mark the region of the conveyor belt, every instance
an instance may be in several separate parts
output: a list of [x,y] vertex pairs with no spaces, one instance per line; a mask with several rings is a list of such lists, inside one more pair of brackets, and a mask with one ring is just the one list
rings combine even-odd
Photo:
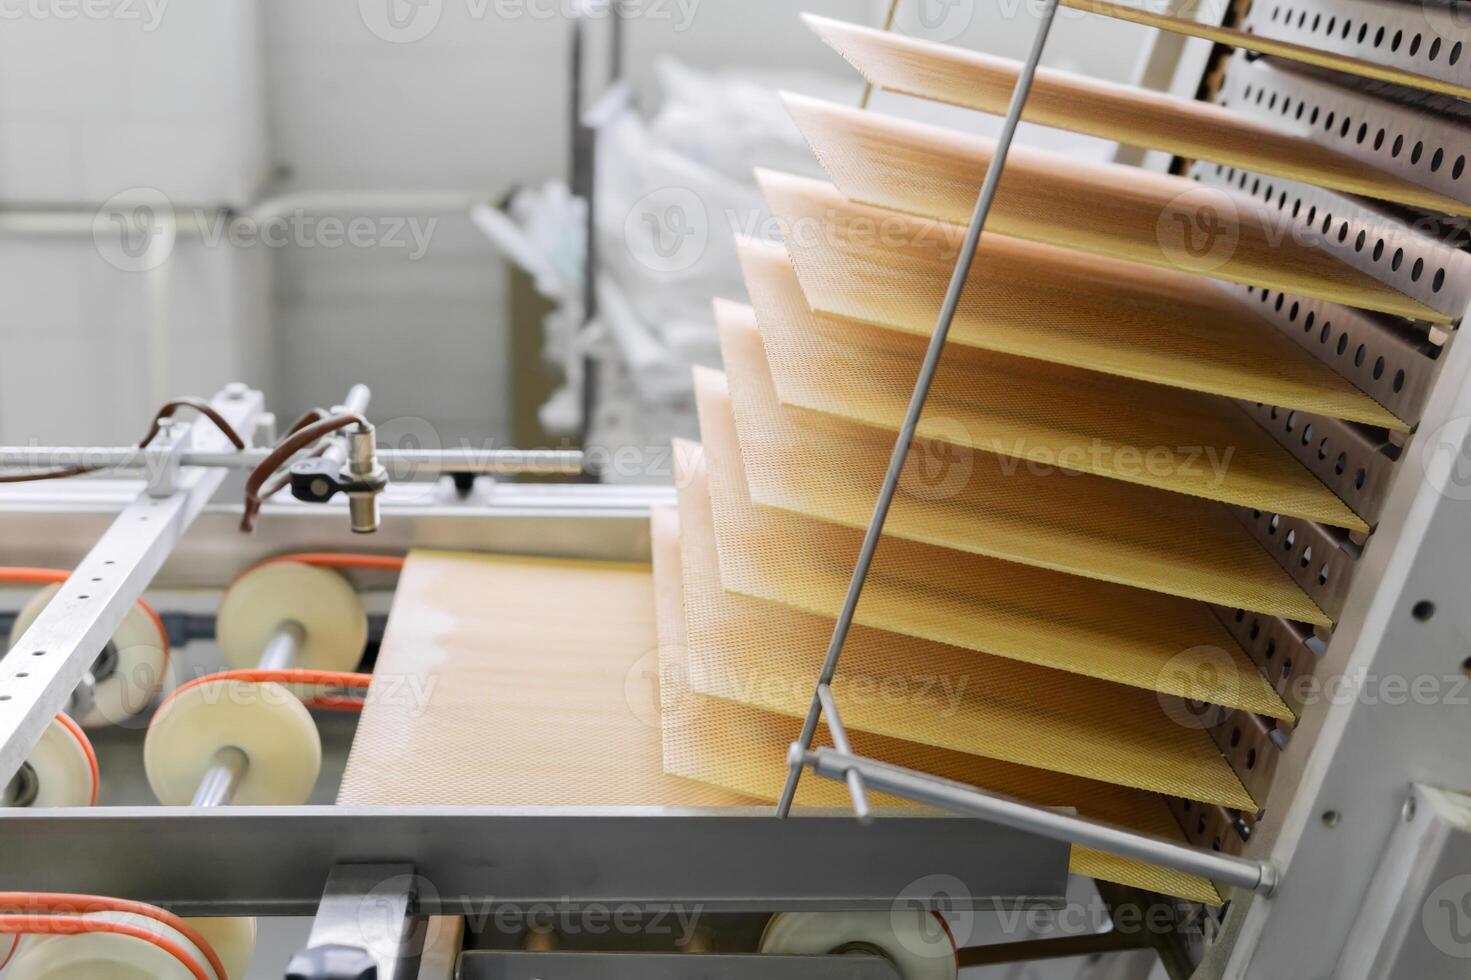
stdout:
[[753,803],[749,796],[665,774],[659,725],[657,639],[652,574],[647,565],[475,554],[415,551],[404,567],[339,796],[339,803],[365,805],[525,805],[729,806]]

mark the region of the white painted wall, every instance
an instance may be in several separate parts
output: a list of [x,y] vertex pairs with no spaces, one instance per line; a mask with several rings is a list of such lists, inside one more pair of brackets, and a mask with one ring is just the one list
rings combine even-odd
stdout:
[[[66,207],[85,215],[119,193],[141,187],[161,190],[182,214],[197,206],[248,206],[264,193],[470,190],[496,199],[517,185],[567,173],[568,23],[560,12],[570,0],[377,0],[302,3],[298,0],[0,0],[0,207]],[[235,247],[181,240],[171,265],[168,370],[147,373],[148,286],[144,274],[120,272],[106,262],[88,236],[40,239],[0,233],[0,338],[0,436],[5,441],[109,441],[130,437],[161,384],[176,392],[207,393],[222,379],[245,376],[266,389],[283,415],[335,399],[350,380],[368,381],[378,394],[374,413],[430,418],[446,439],[500,437],[508,427],[503,325],[505,279],[500,260],[460,215],[420,211],[403,215],[437,223],[423,257],[387,247]],[[646,107],[654,101],[651,59],[667,52],[701,67],[819,68],[850,77],[847,67],[803,29],[791,0],[649,0],[628,26],[628,70]],[[905,0],[900,28],[1020,57],[1028,45],[1036,0]],[[1046,61],[1110,78],[1126,78],[1147,34],[1139,28],[1062,12]],[[880,20],[884,0],[813,0],[806,9],[872,23]],[[391,3],[431,19],[408,22],[410,37],[433,21],[427,35],[405,44],[383,15]]]

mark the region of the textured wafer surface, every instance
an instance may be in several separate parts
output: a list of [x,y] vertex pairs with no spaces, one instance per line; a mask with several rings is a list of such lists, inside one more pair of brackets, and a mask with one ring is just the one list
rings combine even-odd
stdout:
[[[1165,151],[1184,158],[1204,160],[1333,189],[1462,216],[1471,215],[1471,206],[1298,136],[1277,130],[1218,105],[1091,78],[1045,67],[1038,70],[1022,116],[1027,121]],[[809,14],[803,16],[811,28],[878,88],[999,115],[1005,113],[1022,66],[1017,61]]]
[[[1040,467],[1057,467],[1358,530],[1369,526],[1238,407],[1222,399],[1019,357],[951,345],[944,354],[918,432],[920,437],[1019,459]],[[813,313],[781,245],[746,241],[738,249],[774,382],[782,404],[893,431],[899,430],[923,358],[924,340],[839,317]]]
[[[1225,507],[1199,498],[1155,490],[1084,474],[1044,473],[1006,464],[1002,457],[929,443],[914,446],[884,529],[887,535],[1326,626],[1332,623]],[[893,440],[879,431],[837,419],[783,409],[776,393],[752,308],[717,302],[716,317],[747,480],[753,503],[865,530],[881,486]]]
[[[1200,392],[1294,408],[1404,430],[1405,424],[1223,289],[1197,277],[988,234],[982,240],[947,340],[951,343]],[[932,334],[964,229],[846,201],[835,188],[820,181],[762,172],[760,180],[811,308],[926,338]]]
[[[785,750],[801,733],[798,718],[700,694],[689,688],[680,527],[676,512],[660,509],[653,514],[652,539],[660,641],[665,763],[670,773],[715,784],[768,801],[778,799],[786,776]],[[1043,804],[1073,806],[1086,816],[1171,839],[1184,839],[1161,798],[1151,794],[854,730],[849,732],[856,752]],[[1215,904],[1220,898],[1209,881],[1083,848],[1074,848],[1070,867],[1076,873]],[[847,806],[849,801],[843,785],[811,776],[799,784],[798,806]],[[913,806],[907,801],[873,792],[871,799],[878,806]],[[758,618],[747,623],[746,634],[767,631],[768,621]],[[732,634],[729,641],[738,648],[744,636]],[[824,730],[820,730],[817,744],[829,744]]]
[[[1173,273],[1185,272],[1411,317],[1446,317],[1295,235],[1281,213],[1255,198],[1203,186],[1187,178],[1117,164],[1080,160],[1036,148],[1013,147],[987,219],[986,232],[1158,267]],[[784,96],[787,108],[836,187],[854,201],[963,226],[969,222],[987,169],[995,156],[995,141],[953,130],[794,95]],[[1154,286],[1149,275],[1139,275],[1140,282]]]
[[[1206,606],[1192,601],[891,537],[883,542],[869,573],[855,620],[877,628],[1157,692],[1288,718],[1291,711]],[[696,398],[719,552],[721,581],[727,589],[835,618],[841,607],[863,535],[853,530],[751,505],[733,417],[722,374],[696,369]],[[676,471],[687,462],[676,458]]]
[[701,806],[749,805],[749,796],[664,773],[657,687],[657,629],[651,568],[645,565],[444,552],[415,551],[409,557],[399,581],[368,699],[353,744],[337,801],[358,805]]
[[[1177,723],[1172,703],[1145,691],[869,627],[859,622],[851,635],[833,688],[849,726],[877,734],[1027,766],[1189,798],[1242,805],[1246,794],[1206,733]],[[695,463],[681,489],[680,508],[684,536],[684,592],[689,628],[688,679],[692,690],[793,717],[805,716],[833,627],[832,619],[722,588],[719,537],[705,472]]]

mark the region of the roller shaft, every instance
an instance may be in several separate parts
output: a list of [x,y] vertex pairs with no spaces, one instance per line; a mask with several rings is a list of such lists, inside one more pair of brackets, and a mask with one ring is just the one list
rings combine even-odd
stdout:
[[[213,762],[202,778],[191,804],[196,807],[212,807],[228,805],[232,800],[249,766],[249,757],[238,748],[228,746],[217,751]],[[280,624],[262,652],[258,665],[259,670],[286,670],[294,664],[306,639],[304,628],[293,619]]]

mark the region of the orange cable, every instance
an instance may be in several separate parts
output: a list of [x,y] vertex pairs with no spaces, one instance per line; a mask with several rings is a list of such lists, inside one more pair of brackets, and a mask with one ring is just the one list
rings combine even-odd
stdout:
[[65,713],[61,713],[56,716],[57,721],[61,723],[77,741],[83,750],[88,762],[92,778],[92,790],[89,806],[96,806],[100,789],[100,771],[94,748],[89,738],[79,724]]
[[183,918],[156,906],[130,900],[85,894],[26,892],[0,892],[0,910],[13,908],[40,909],[52,914],[80,915],[91,912],[109,911],[135,915],[157,921],[174,929],[199,948],[219,977],[226,977],[224,966],[209,942]]
[[24,934],[74,935],[92,933],[107,933],[124,936],[146,942],[164,951],[186,967],[196,980],[215,980],[182,945],[170,939],[127,924],[57,915],[0,915],[0,933]]
[[303,553],[282,555],[262,561],[256,567],[273,564],[292,562],[327,568],[344,568],[398,571],[403,569],[406,558],[401,556],[318,552]]
[[[267,670],[252,669],[248,670],[232,670],[199,677],[182,685],[169,695],[160,706],[159,713],[174,699],[190,689],[215,681],[230,680],[248,683],[278,683],[288,685],[317,685],[336,688],[367,689],[370,685],[373,675],[347,672],[299,669]],[[315,699],[333,701],[326,707],[335,707],[335,697],[328,695]]]

